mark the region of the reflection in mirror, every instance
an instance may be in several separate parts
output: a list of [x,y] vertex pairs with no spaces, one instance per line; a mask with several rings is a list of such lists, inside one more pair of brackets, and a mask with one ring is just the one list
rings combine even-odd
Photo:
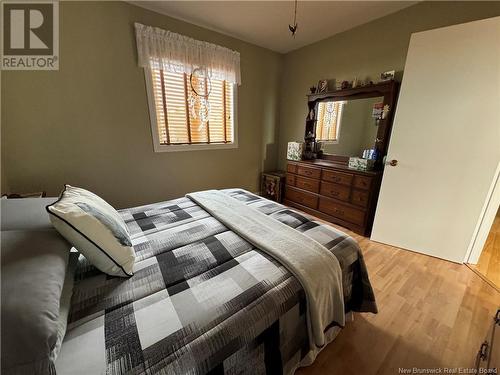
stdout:
[[318,102],[316,110],[317,115],[316,132],[316,141],[323,143],[323,149],[324,153],[346,156],[362,156],[363,150],[372,148],[374,147],[378,129],[377,119],[373,114],[373,109],[375,104],[383,102],[383,97],[376,97],[372,98],[360,99],[344,101],[332,101]]

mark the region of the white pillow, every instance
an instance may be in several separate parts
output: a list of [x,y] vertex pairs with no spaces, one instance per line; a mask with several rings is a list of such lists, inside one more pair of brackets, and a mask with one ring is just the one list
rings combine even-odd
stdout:
[[117,211],[100,197],[84,189],[66,185],[58,200],[47,207],[51,222],[59,232],[63,236],[98,269],[109,275],[126,277],[133,275],[133,267],[135,260],[135,253],[132,246],[128,230],[124,221]]

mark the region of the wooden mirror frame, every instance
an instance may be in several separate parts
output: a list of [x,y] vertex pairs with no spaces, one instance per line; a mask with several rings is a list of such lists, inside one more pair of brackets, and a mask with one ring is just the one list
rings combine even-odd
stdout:
[[[380,167],[382,159],[386,155],[393,121],[399,88],[399,83],[393,80],[375,84],[345,89],[307,95],[308,101],[308,112],[306,120],[305,141],[315,141],[316,137],[316,128],[317,118],[316,107],[319,102],[328,101],[339,101],[361,99],[383,96],[383,105],[389,105],[390,109],[387,118],[379,120],[377,135],[374,146],[378,153],[377,164]],[[348,164],[349,157],[340,155],[330,154],[322,154],[321,158],[333,161],[340,164]],[[313,120],[309,118],[312,109],[314,114]],[[313,137],[307,135],[313,133]]]

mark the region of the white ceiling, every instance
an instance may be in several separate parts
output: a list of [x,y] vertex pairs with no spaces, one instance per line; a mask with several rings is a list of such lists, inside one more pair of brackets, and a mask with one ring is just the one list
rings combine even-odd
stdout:
[[328,37],[415,4],[415,1],[298,1],[297,17],[298,29],[295,39],[291,37],[287,24],[293,23],[294,1],[206,1],[129,1],[136,5],[222,33],[278,52],[285,53]]

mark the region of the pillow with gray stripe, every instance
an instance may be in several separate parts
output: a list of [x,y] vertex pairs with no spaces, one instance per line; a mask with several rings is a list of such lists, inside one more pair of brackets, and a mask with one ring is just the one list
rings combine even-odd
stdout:
[[118,212],[104,200],[92,192],[81,188],[65,185],[65,188],[57,201],[47,207],[51,222],[56,229],[82,254],[97,268],[108,275],[125,277],[132,276],[135,259],[135,255],[126,224]]

